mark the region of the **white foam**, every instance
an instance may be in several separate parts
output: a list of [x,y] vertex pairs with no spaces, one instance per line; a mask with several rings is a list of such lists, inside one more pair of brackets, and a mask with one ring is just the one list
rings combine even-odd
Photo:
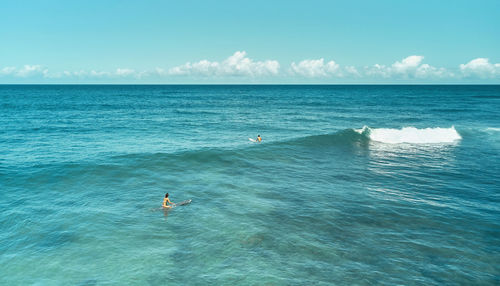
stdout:
[[365,126],[361,129],[355,129],[355,131],[368,137],[374,141],[393,144],[404,143],[424,144],[433,143],[451,143],[462,138],[461,137],[454,127],[446,128],[432,128],[418,129],[414,127],[405,127],[401,129],[379,128],[370,128]]
[[363,128],[359,129],[354,129],[354,131],[360,134],[362,134],[368,131],[368,133],[370,129],[371,130],[368,126],[363,126]]
[[499,132],[500,130],[500,128],[489,127],[485,129],[487,130],[485,131],[492,131]]

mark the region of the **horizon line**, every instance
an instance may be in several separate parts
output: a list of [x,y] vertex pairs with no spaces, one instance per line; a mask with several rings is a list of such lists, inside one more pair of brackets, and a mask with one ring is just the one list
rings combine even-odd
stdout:
[[71,85],[114,85],[118,86],[122,85],[137,86],[146,86],[150,85],[161,86],[161,85],[168,86],[239,86],[246,85],[251,86],[261,85],[264,86],[299,86],[353,86],[360,85],[358,86],[369,85],[400,85],[402,86],[407,85],[438,86],[447,85],[451,86],[456,85],[478,85],[485,86],[500,85],[500,83],[0,83],[0,86],[11,86],[15,85],[20,86],[27,85],[25,86],[48,85],[56,86]]

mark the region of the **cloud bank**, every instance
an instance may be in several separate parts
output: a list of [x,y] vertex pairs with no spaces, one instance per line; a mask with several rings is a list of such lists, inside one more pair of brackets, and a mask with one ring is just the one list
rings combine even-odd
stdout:
[[12,76],[16,77],[25,78],[35,76],[44,76],[48,74],[48,69],[44,69],[39,65],[25,65],[21,68],[13,67],[5,67],[0,69],[0,76]]
[[325,63],[323,58],[315,60],[304,60],[298,63],[292,62],[290,70],[292,74],[300,75],[306,77],[321,77],[334,76],[339,75],[340,70],[339,65],[332,61]]
[[276,60],[268,60],[260,61],[249,58],[245,51],[238,51],[222,61],[203,60],[196,62],[190,62],[169,68],[157,67],[150,70],[138,71],[131,68],[117,68],[111,71],[95,70],[60,71],[52,72],[47,68],[40,65],[25,65],[19,68],[11,66],[5,67],[0,67],[0,78],[28,80],[29,79],[61,79],[81,81],[90,80],[133,80],[137,81],[150,79],[163,80],[169,79],[173,81],[177,78],[192,78],[221,80],[234,78],[239,79],[263,79],[270,80],[275,79],[302,80],[309,80],[316,79],[324,81],[330,79],[341,78],[347,80],[386,81],[395,80],[414,81],[467,80],[500,80],[500,63],[492,63],[486,58],[477,58],[451,69],[433,66],[424,62],[424,55],[411,55],[388,65],[382,64],[357,67],[349,65],[342,66],[334,60],[316,59],[307,59],[296,62],[294,60],[284,72],[280,72],[280,63]]
[[455,77],[455,75],[443,68],[437,68],[428,64],[422,64],[424,57],[419,55],[413,55],[405,58],[400,61],[395,61],[392,65],[388,66],[377,64],[370,67],[365,67],[365,75],[370,76],[386,78],[407,79],[415,78],[420,79],[430,79],[434,78],[436,79],[451,78]]
[[277,75],[279,71],[280,65],[277,61],[273,60],[259,61],[255,61],[247,57],[245,51],[237,51],[231,56],[221,62],[213,62],[206,60],[202,60],[198,62],[192,63],[189,62],[183,65],[174,67],[168,70],[168,75],[181,76],[191,76],[191,75],[207,77],[222,76],[242,76],[255,77],[271,75]]

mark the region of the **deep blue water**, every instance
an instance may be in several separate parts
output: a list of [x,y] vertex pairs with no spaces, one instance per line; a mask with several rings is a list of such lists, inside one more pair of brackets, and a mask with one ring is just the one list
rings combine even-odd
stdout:
[[[500,86],[120,86],[0,85],[0,284],[5,285],[346,285],[500,285]],[[173,202],[192,199],[192,203],[166,212],[159,208],[166,191]],[[259,134],[264,138],[261,144],[248,141]]]

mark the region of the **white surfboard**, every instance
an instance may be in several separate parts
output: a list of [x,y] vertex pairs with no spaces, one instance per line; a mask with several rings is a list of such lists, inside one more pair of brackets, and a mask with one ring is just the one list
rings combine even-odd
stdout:
[[255,139],[249,138],[248,139],[253,142],[257,142]]

